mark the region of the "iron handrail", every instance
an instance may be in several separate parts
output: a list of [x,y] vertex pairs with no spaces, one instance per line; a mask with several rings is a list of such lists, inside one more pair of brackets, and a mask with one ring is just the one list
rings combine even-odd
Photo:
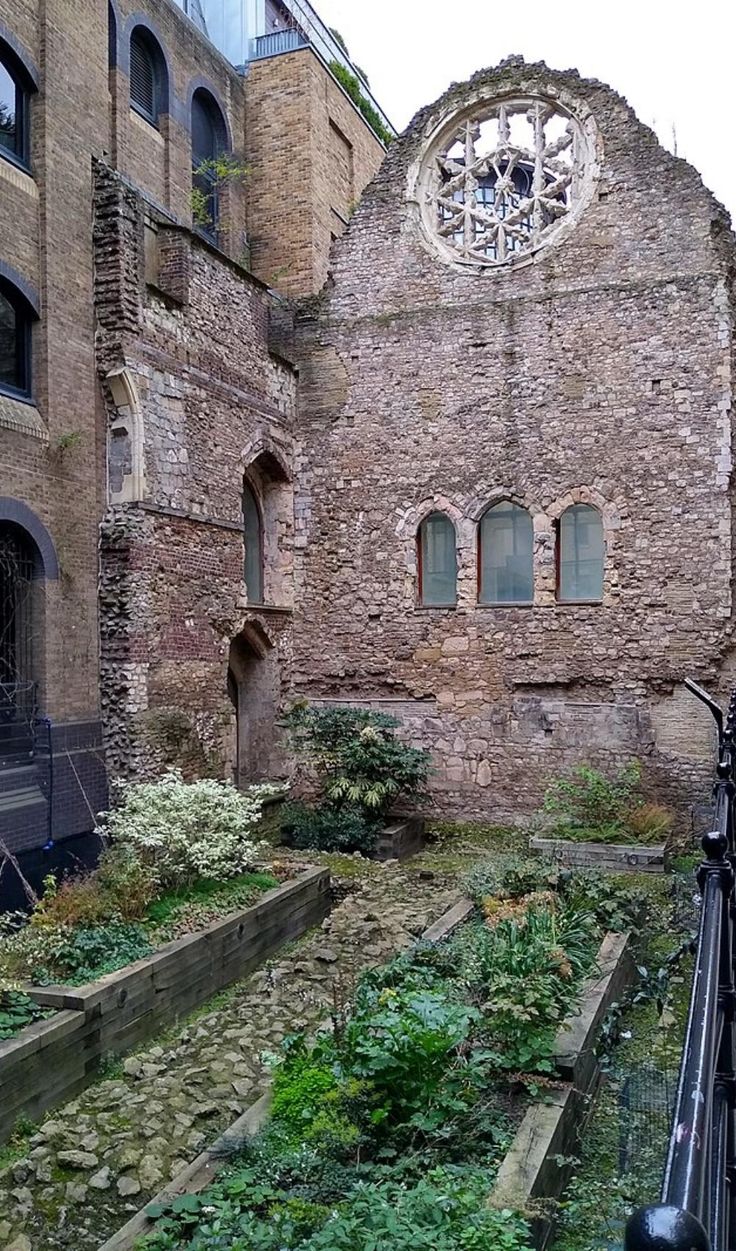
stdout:
[[713,697],[692,681],[685,684],[710,709],[718,728],[718,762],[714,787],[713,828],[702,840],[705,857],[696,874],[701,894],[701,914],[684,1045],[660,1203],[638,1209],[627,1221],[624,1251],[736,1251],[736,1036],[734,970],[736,828],[734,799],[736,795],[736,691],[732,696],[726,720]]

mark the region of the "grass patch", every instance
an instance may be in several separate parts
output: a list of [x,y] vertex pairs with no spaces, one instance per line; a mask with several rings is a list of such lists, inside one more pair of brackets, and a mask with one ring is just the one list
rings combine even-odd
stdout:
[[189,885],[172,889],[148,904],[144,923],[157,942],[199,929],[222,916],[249,906],[262,894],[279,885],[278,881],[271,873],[244,873],[228,880],[201,879]]

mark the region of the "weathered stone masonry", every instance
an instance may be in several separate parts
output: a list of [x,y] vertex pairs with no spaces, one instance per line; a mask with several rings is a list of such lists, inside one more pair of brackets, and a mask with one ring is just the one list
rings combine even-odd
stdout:
[[[702,758],[710,749],[710,727],[681,689],[684,676],[725,683],[732,626],[731,537],[732,238],[725,215],[692,168],[665,152],[619,96],[603,85],[514,60],[456,87],[419,115],[391,150],[334,253],[331,282],[319,298],[302,306],[298,324],[301,459],[306,468],[296,489],[295,683],[301,694],[393,705],[435,755],[437,798],[447,811],[498,817],[535,806],[549,775],[583,758],[606,763],[643,756],[656,783],[672,797],[689,779],[704,783]],[[425,236],[416,186],[426,144],[443,117],[478,100],[528,97],[563,102],[576,116],[593,117],[598,147],[590,200],[572,229],[517,267],[461,270]],[[477,523],[486,507],[509,498],[529,508],[534,522],[534,604],[527,607],[480,606],[477,601]],[[555,521],[571,502],[593,503],[601,512],[607,546],[602,604],[560,604],[555,599]],[[459,571],[456,609],[427,608],[417,605],[416,532],[422,516],[443,510],[456,525]]]
[[[108,512],[102,531],[101,619],[103,691],[110,763],[116,772],[150,773],[175,763],[191,774],[230,775],[237,766],[236,715],[227,675],[257,691],[259,735],[243,733],[241,770],[249,775],[278,773],[283,767],[272,742],[277,708],[289,686],[292,561],[291,431],[295,381],[291,368],[268,352],[268,292],[234,263],[228,264],[203,241],[163,219],[156,222],[160,265],[155,285],[143,278],[144,205],[141,197],[106,166],[97,169],[96,238],[99,323],[98,362],[108,402],[109,447],[119,501]],[[249,604],[243,578],[242,482],[246,473],[257,479],[271,544],[266,606]],[[122,438],[128,450],[121,460],[114,446]]]

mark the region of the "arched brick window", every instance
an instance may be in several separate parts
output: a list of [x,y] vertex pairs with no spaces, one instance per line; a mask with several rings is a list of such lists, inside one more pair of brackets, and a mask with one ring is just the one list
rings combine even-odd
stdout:
[[25,297],[11,282],[0,277],[0,392],[23,398],[30,397],[32,384],[32,369],[31,352],[33,311]]
[[487,509],[480,521],[478,546],[479,602],[483,604],[525,604],[533,602],[534,594],[533,563],[533,525],[531,516],[527,509],[510,501],[503,501]]
[[28,169],[30,158],[30,137],[29,116],[30,96],[35,87],[19,56],[0,38],[0,155]]
[[208,236],[216,238],[220,212],[218,185],[214,164],[219,156],[228,151],[228,135],[225,119],[214,97],[204,88],[198,88],[192,97],[191,120],[193,187],[195,195],[195,224]]
[[422,606],[453,607],[457,601],[457,557],[455,528],[451,520],[442,512],[433,512],[422,520],[417,535],[418,597]]
[[161,49],[155,38],[148,29],[138,25],[132,32],[130,43],[130,102],[132,107],[154,126],[158,126],[160,115],[167,110],[167,72],[165,60]]
[[602,599],[605,555],[605,546],[602,519],[598,509],[589,504],[575,504],[565,510],[557,523],[557,599],[561,602],[598,602]]
[[264,588],[263,565],[263,528],[261,508],[255,494],[248,481],[244,478],[243,487],[243,518],[245,554],[244,559],[244,575],[248,601],[252,603],[263,604]]

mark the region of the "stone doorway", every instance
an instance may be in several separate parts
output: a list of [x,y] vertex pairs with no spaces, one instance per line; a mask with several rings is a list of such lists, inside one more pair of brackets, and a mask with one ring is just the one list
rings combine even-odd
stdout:
[[233,777],[237,786],[243,788],[255,782],[270,780],[278,776],[279,768],[276,722],[279,703],[279,669],[277,651],[258,627],[248,625],[232,642],[230,647],[227,685],[234,716],[234,754]]

